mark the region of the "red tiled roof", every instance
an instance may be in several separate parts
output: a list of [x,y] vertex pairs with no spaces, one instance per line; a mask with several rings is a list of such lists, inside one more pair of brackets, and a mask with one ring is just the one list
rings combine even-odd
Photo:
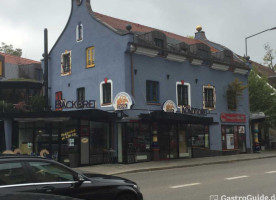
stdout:
[[36,64],[40,64],[40,62],[24,58],[15,56],[9,54],[1,53],[0,51],[0,55],[4,56],[5,58],[5,63],[13,64],[18,65]]
[[[101,20],[101,21],[106,23],[112,27],[116,29],[126,31],[126,28],[125,28],[127,24],[130,24],[132,27],[131,31],[135,32],[139,32],[143,33],[150,32],[154,30],[159,30],[154,28],[142,25],[124,20],[119,19],[108,16],[95,12],[94,13],[95,17],[96,17]],[[202,43],[202,41],[185,37],[172,33],[166,31],[160,30],[158,31],[160,31],[164,33],[167,37],[177,40],[181,42],[184,42],[190,45],[198,43]],[[218,50],[209,45],[208,45],[211,49],[212,52],[218,52]]]
[[260,75],[267,77],[276,76],[276,74],[273,70],[268,67],[265,66],[253,61],[250,62],[252,62],[252,66],[257,70]]

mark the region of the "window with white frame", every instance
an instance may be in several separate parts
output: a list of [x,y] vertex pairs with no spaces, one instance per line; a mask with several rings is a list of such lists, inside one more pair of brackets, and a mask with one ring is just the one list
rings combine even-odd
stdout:
[[61,75],[65,76],[66,75],[70,75],[71,73],[71,51],[65,51],[61,56]]
[[206,109],[212,110],[215,109],[216,105],[216,96],[215,87],[210,85],[206,86],[203,86],[203,108]]
[[109,80],[101,82],[100,87],[100,93],[101,97],[100,102],[101,100],[101,105],[102,107],[107,106],[112,106],[113,92],[113,87],[112,80]]
[[186,106],[184,107],[191,106],[191,95],[190,84],[188,83],[182,82],[184,83],[180,82],[177,82],[176,85],[176,94],[177,106],[179,107]]
[[83,40],[83,26],[81,23],[77,25],[76,30],[76,38],[77,42],[79,42]]

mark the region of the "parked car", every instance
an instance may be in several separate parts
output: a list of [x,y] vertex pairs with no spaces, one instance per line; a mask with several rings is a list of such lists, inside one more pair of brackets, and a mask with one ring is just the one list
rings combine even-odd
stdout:
[[0,157],[0,193],[25,192],[45,193],[50,194],[66,196],[83,199],[92,200],[142,200],[143,197],[136,183],[126,179],[114,176],[95,174],[82,174],[77,172],[66,166],[55,161],[39,157],[16,155],[12,156],[4,155]]
[[67,196],[53,195],[49,194],[33,193],[23,193],[19,192],[17,193],[0,194],[0,199],[11,200],[16,200],[20,199],[21,200],[79,200],[81,199],[68,197]]

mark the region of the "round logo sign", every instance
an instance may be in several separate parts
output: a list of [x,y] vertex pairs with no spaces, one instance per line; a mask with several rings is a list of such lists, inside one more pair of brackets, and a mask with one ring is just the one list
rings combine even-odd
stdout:
[[132,99],[130,95],[124,92],[121,92],[117,94],[114,100],[113,105],[114,109],[117,110],[123,110],[130,109],[133,104],[133,103]]
[[163,105],[163,108],[164,112],[174,112],[174,114],[177,110],[176,104],[171,100],[167,100]]

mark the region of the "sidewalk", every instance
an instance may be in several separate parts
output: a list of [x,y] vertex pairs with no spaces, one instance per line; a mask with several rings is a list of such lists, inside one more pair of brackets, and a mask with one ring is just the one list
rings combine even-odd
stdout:
[[80,171],[85,171],[91,173],[96,173],[112,175],[116,175],[120,174],[137,172],[150,171],[166,169],[180,168],[185,167],[189,167],[205,165],[218,164],[230,162],[234,162],[250,160],[258,159],[271,158],[276,157],[276,151],[264,151],[260,153],[242,154],[225,156],[207,157],[201,158],[183,159],[179,159],[160,161],[155,161],[139,163],[131,164],[105,164],[97,165],[82,167],[75,168],[75,170]]

